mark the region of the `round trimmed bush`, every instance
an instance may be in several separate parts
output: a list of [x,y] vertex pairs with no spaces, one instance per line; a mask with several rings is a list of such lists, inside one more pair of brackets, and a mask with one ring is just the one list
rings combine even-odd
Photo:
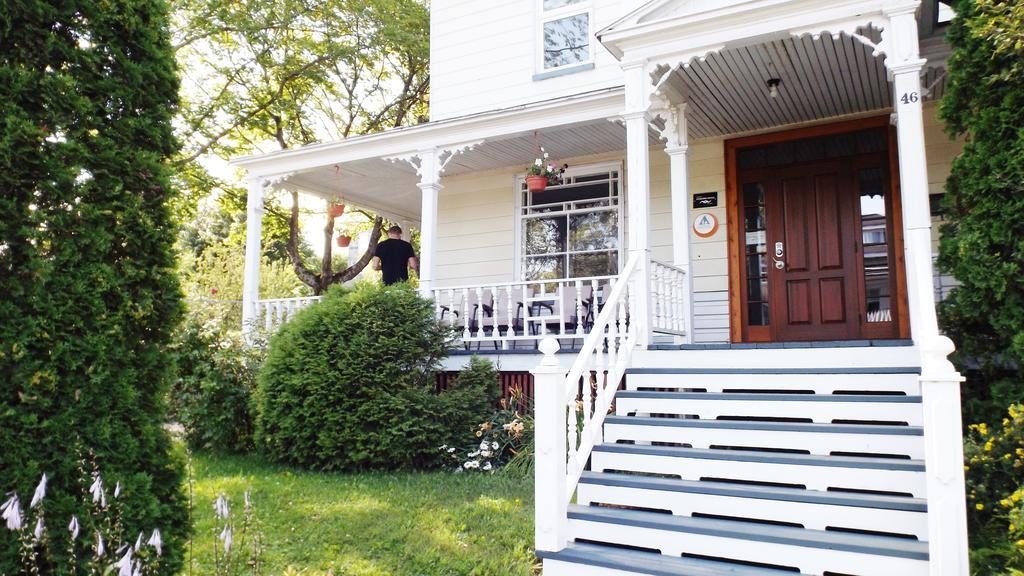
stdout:
[[276,462],[323,470],[402,469],[437,467],[441,462],[438,446],[462,439],[492,412],[497,395],[497,383],[468,378],[442,394],[436,391],[435,372],[450,343],[450,330],[435,321],[433,303],[424,299],[406,284],[388,287],[365,284],[353,290],[334,287],[321,302],[301,312],[271,339],[267,359],[258,377],[256,442],[259,449]]

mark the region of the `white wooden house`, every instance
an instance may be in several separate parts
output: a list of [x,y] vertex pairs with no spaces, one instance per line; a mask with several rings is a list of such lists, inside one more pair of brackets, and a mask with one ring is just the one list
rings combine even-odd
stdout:
[[[431,121],[417,126],[237,160],[250,176],[244,320],[273,326],[301,303],[259,300],[258,269],[262,199],[271,187],[295,188],[368,208],[421,231],[421,291],[436,302],[438,317],[459,327],[463,346],[498,356],[504,370],[534,368],[538,419],[537,548],[548,574],[751,574],[966,575],[967,563],[958,374],[947,359],[953,344],[937,330],[936,291],[949,286],[932,269],[936,238],[930,196],[939,193],[961,143],[947,139],[937,115],[949,48],[942,38],[949,7],[929,0],[435,0],[431,4]],[[563,184],[528,192],[523,175],[541,147],[569,166]]]

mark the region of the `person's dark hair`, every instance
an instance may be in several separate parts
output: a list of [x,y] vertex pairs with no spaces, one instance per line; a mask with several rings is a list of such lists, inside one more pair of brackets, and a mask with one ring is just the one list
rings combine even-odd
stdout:
[[392,225],[388,230],[389,234],[393,233],[402,234],[403,231],[401,227],[397,225]]

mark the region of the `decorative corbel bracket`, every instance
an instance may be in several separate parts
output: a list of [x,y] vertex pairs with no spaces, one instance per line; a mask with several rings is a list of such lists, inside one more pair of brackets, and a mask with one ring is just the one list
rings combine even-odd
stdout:
[[476,140],[435,148],[431,148],[409,153],[387,157],[383,159],[392,162],[405,162],[414,168],[422,183],[437,181],[443,173],[451,160],[458,155],[469,151],[482,144],[485,140]]

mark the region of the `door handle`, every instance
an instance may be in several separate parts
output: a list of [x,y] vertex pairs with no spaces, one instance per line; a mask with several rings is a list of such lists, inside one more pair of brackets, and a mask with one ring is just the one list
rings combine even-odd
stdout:
[[785,268],[785,262],[781,259],[784,258],[784,246],[783,242],[779,241],[774,243],[774,253],[773,258],[774,264],[776,269],[781,270]]

